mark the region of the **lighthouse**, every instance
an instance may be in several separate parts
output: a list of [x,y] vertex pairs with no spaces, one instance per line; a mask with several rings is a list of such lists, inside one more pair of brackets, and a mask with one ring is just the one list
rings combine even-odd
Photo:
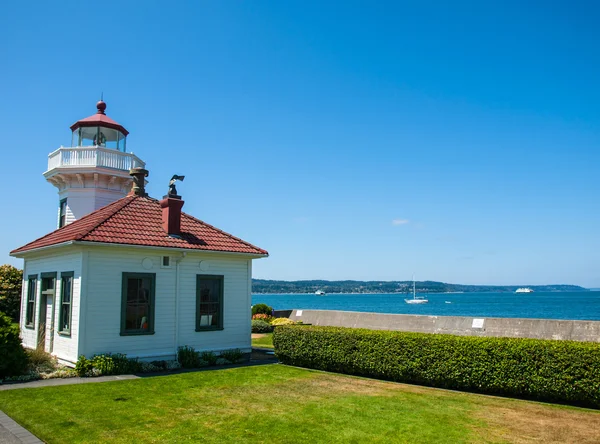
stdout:
[[71,144],[69,148],[62,146],[48,155],[48,168],[44,175],[47,181],[57,187],[59,196],[57,226],[59,228],[125,196],[131,188],[131,178],[129,171],[133,168],[145,168],[145,163],[131,152],[127,152],[127,137],[129,133],[123,126],[106,115],[107,104],[101,100],[96,104],[97,112],[91,116],[77,121],[70,128],[72,132]]

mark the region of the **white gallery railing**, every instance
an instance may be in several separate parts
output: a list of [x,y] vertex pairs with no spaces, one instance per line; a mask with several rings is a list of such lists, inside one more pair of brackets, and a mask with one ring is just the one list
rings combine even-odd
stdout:
[[136,167],[145,167],[145,163],[132,153],[123,152],[111,149],[100,147],[80,147],[68,148],[62,147],[48,155],[48,171],[60,167],[81,167],[90,166],[103,167],[124,170],[129,170]]

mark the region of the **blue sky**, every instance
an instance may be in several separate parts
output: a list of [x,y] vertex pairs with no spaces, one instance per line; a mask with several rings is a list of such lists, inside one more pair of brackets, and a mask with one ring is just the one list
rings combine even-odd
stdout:
[[93,113],[101,91],[108,105],[106,113],[130,130],[127,147],[147,162],[150,195],[161,198],[173,173],[187,175],[180,187],[187,212],[270,251],[271,257],[255,261],[254,277],[272,279],[341,279],[382,280],[427,279],[458,283],[521,284],[568,283],[600,288],[600,27],[600,9],[595,2],[316,2],[309,1],[195,2],[115,2],[83,4],[79,2],[37,3],[9,2],[0,18],[0,126],[4,138],[0,171],[5,191],[0,229],[0,262],[22,264],[7,252],[54,229],[56,223],[57,191],[43,179],[48,153],[70,142],[70,124]]

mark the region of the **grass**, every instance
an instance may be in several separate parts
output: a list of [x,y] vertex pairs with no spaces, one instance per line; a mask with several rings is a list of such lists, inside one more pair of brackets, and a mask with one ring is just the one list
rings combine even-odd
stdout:
[[103,383],[16,390],[0,392],[0,409],[47,443],[104,442],[178,442],[182,441],[225,442],[337,443],[358,442],[386,443],[391,442],[476,443],[521,442],[600,442],[600,413],[596,411],[432,389],[301,369],[279,365],[263,365]]
[[262,334],[252,334],[252,347],[267,348],[273,348],[274,346],[273,347],[272,337],[273,333],[266,333]]

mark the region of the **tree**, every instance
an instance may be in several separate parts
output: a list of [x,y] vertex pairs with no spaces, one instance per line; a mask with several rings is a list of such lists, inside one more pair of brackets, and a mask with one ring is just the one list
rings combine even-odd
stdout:
[[16,322],[19,320],[21,301],[21,296],[23,271],[18,269],[10,265],[6,264],[0,266],[0,311],[6,314]]

